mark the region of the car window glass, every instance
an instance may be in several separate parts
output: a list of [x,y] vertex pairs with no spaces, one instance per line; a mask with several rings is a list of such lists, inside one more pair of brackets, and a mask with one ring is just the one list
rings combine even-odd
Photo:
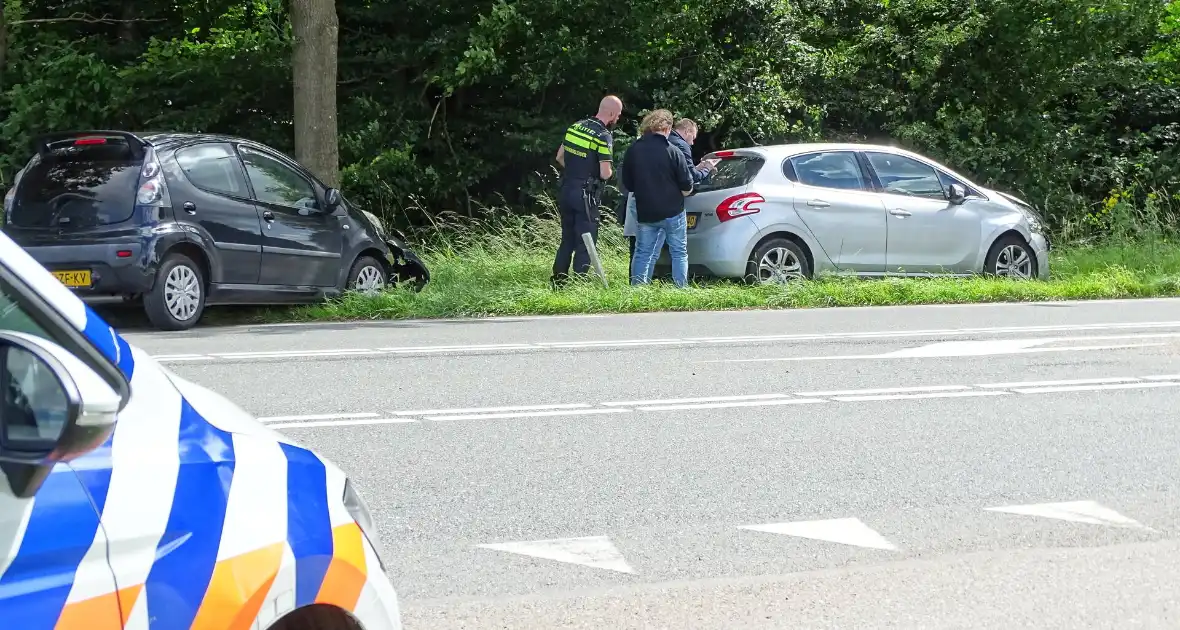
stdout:
[[868,190],[869,186],[858,164],[854,152],[824,152],[801,155],[791,158],[790,164],[799,183],[810,186],[844,190]]
[[296,172],[278,160],[242,146],[241,153],[250,182],[253,187],[256,199],[263,202],[314,209],[318,207],[311,183]]
[[[0,350],[0,372],[3,376],[0,395],[0,411],[3,415],[6,439],[20,441],[52,440],[58,438],[64,428],[66,405],[63,391],[47,368],[27,352],[16,348]],[[0,331],[24,333],[58,343],[43,327],[36,323],[18,302],[9,287],[0,281]]]
[[242,197],[248,197],[248,192],[236,156],[228,145],[206,143],[180,149],[176,152],[175,159],[187,178],[194,186],[211,191]]
[[867,157],[878,177],[885,192],[895,194],[936,199],[946,199],[946,195],[935,169],[916,160],[903,156],[887,153],[867,152]]

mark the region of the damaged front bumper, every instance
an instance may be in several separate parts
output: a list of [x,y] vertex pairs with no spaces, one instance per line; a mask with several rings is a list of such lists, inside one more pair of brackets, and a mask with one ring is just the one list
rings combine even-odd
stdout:
[[420,292],[430,280],[430,272],[426,265],[409,247],[405,242],[404,237],[399,234],[395,236],[387,236],[385,241],[389,251],[388,258],[390,266],[390,281],[396,286],[410,286],[416,292]]

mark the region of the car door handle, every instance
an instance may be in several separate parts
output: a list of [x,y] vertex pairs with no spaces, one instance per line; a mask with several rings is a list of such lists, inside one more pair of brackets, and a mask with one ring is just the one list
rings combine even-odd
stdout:
[[893,209],[888,211],[890,214],[897,217],[904,218],[912,216],[911,212],[901,209]]
[[190,201],[182,203],[182,207],[185,212],[191,215],[196,215],[196,207],[194,203]]
[[262,216],[265,221],[270,222],[274,222],[275,218],[274,214],[270,210],[264,211]]
[[830,203],[823,200],[818,199],[814,199],[807,202],[807,205],[811,207],[829,207]]

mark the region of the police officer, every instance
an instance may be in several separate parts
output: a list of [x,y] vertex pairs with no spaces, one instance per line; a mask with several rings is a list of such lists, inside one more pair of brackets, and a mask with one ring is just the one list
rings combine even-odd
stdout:
[[613,176],[613,137],[609,130],[621,116],[623,103],[617,96],[607,96],[601,101],[596,115],[579,121],[568,128],[555,158],[563,168],[558,202],[561,220],[561,241],[556,254],[551,281],[555,288],[563,284],[568,277],[572,258],[574,273],[584,274],[589,270],[590,258],[581,235],[589,232],[596,243],[599,222],[598,209],[604,183]]

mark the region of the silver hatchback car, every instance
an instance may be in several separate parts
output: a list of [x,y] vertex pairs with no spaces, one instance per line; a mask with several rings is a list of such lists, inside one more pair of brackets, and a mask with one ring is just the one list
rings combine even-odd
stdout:
[[[1024,279],[1049,278],[1049,244],[1042,219],[1030,205],[1010,195],[979,186],[935,161],[897,148],[873,145],[824,143],[768,146],[715,152],[706,158],[719,160],[716,171],[687,198],[689,268],[692,275],[750,279],[763,284],[834,273],[868,276],[904,275],[909,276],[990,274]],[[671,265],[665,250],[657,264],[657,273],[666,272]]]

